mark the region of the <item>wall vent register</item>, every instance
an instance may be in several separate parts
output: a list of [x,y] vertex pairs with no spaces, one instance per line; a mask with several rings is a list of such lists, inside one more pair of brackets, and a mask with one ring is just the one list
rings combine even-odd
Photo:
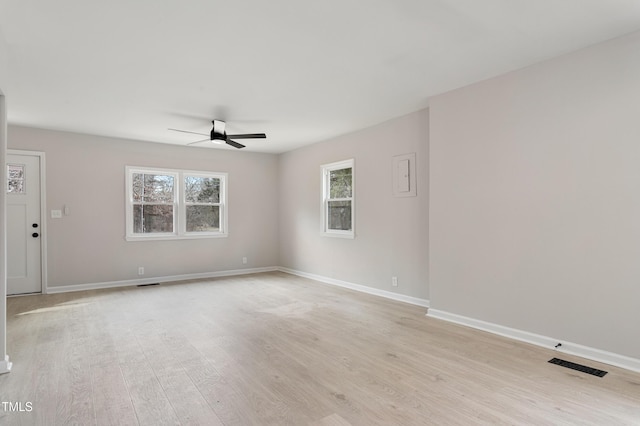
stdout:
[[557,358],[553,358],[547,362],[557,365],[572,369],[578,371],[593,375],[598,377],[602,377],[608,373],[605,371],[593,368],[579,364]]

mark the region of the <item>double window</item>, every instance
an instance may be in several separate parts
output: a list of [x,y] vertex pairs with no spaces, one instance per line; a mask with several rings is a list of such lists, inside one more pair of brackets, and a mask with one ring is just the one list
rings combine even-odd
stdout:
[[226,203],[226,187],[227,175],[223,173],[198,172],[175,170],[162,170],[127,166],[126,233],[127,240],[145,240],[223,237],[227,236]]
[[322,231],[324,235],[348,238],[354,238],[354,227],[354,159],[344,161],[328,164],[322,166],[322,181],[323,187],[322,194],[323,198],[322,203]]

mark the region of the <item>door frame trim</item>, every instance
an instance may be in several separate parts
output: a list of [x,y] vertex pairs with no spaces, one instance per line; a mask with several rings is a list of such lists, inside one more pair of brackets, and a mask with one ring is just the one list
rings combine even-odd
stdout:
[[[12,149],[7,149],[7,162],[9,155],[21,155],[38,157],[40,166],[40,211],[41,245],[40,249],[41,253],[41,294],[48,294],[47,275],[47,225],[48,219],[46,214],[47,210],[46,203],[46,175],[45,152],[41,151],[36,151]],[[6,198],[6,189],[4,189],[5,195]],[[5,166],[5,174],[6,172],[6,164]]]

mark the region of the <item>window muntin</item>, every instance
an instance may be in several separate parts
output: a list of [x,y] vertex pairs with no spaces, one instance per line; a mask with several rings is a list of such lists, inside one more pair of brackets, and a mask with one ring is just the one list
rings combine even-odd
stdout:
[[127,195],[126,240],[133,240],[202,238],[221,237],[227,236],[226,223],[226,185],[227,175],[223,173],[198,172],[175,170],[159,170],[143,168],[127,167]]
[[335,236],[353,238],[354,234],[354,160],[348,160],[329,164],[322,166],[323,191],[322,216],[322,232],[328,236]]

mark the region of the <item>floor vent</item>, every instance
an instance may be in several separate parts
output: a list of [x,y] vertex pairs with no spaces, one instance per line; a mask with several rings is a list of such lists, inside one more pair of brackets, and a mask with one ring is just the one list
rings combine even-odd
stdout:
[[154,286],[159,285],[159,283],[152,283],[148,284],[142,284],[136,286],[139,287]]
[[575,370],[596,376],[602,377],[608,373],[602,370],[597,369],[586,366],[557,358],[553,358],[547,362],[554,364]]

